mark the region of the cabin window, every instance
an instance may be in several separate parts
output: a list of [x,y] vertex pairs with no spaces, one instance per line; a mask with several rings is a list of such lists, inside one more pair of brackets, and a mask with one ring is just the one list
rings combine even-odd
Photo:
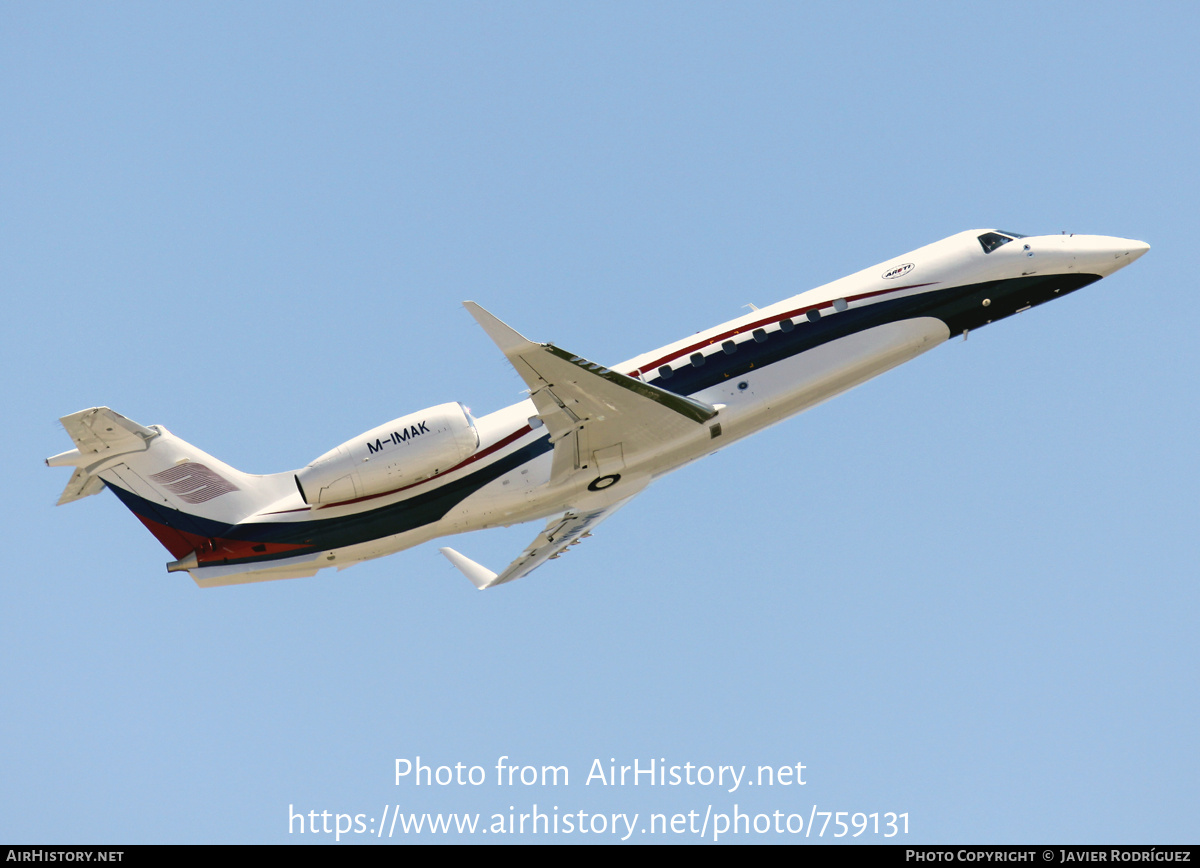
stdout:
[[781,331],[786,333],[792,331],[794,327],[793,321],[789,318],[785,318],[779,322]]
[[999,247],[1013,240],[1011,237],[994,232],[989,232],[977,237],[986,255],[992,252]]
[[816,322],[820,319],[821,315],[818,309],[812,309],[806,312],[807,319],[811,322]]
[[690,356],[691,364],[696,368],[700,367],[704,364],[705,358],[702,353],[695,353]]
[[673,369],[668,365],[664,365],[659,368],[658,372],[661,378],[665,379],[669,379],[673,374]]
[[848,309],[848,304],[847,300],[843,298],[839,298],[834,301],[833,304],[834,309],[839,312],[843,312]]
[[722,343],[722,348],[725,354],[731,355],[735,353],[737,349],[737,345],[731,339]]
[[753,338],[756,342],[761,343],[767,341],[767,336],[765,330],[761,329],[755,329],[752,333]]

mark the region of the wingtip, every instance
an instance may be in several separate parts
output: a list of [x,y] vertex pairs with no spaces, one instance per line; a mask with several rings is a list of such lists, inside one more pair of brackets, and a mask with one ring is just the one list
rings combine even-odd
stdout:
[[472,301],[464,301],[463,305],[489,336],[506,355],[515,354],[526,351],[531,347],[536,345],[480,305]]
[[497,574],[449,547],[443,547],[438,550],[454,566],[479,590],[485,590],[497,578]]

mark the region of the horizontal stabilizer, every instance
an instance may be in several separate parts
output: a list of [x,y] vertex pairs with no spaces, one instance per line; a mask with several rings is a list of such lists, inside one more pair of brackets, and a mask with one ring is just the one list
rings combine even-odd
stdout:
[[98,493],[103,490],[104,486],[103,480],[99,476],[94,476],[82,468],[76,468],[61,495],[56,505],[62,505]]
[[104,483],[97,473],[101,465],[116,457],[146,451],[151,441],[159,435],[157,431],[145,427],[105,407],[95,407],[63,417],[59,420],[76,445],[74,449],[46,459],[47,466],[74,466],[76,470],[56,503],[62,505],[103,491]]
[[96,407],[62,417],[60,421],[82,455],[106,456],[146,450],[150,440],[157,436],[157,432],[141,425],[106,407]]

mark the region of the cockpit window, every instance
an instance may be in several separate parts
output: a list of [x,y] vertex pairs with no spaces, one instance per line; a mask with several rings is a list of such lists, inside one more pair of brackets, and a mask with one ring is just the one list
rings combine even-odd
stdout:
[[999,232],[1011,238],[1015,239],[1027,237],[1026,235],[1012,232],[1005,230],[996,230]]
[[990,253],[999,247],[1014,239],[1011,237],[994,232],[989,232],[977,237],[985,253]]

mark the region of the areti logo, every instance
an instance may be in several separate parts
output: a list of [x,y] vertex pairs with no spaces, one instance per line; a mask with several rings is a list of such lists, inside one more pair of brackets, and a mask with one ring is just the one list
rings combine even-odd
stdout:
[[915,264],[910,262],[895,267],[885,272],[882,276],[883,279],[895,279],[908,273],[915,268]]
[[237,486],[221,477],[206,466],[193,462],[187,462],[170,467],[166,470],[148,477],[154,482],[158,483],[187,503],[196,504],[204,502],[224,494],[239,490]]

